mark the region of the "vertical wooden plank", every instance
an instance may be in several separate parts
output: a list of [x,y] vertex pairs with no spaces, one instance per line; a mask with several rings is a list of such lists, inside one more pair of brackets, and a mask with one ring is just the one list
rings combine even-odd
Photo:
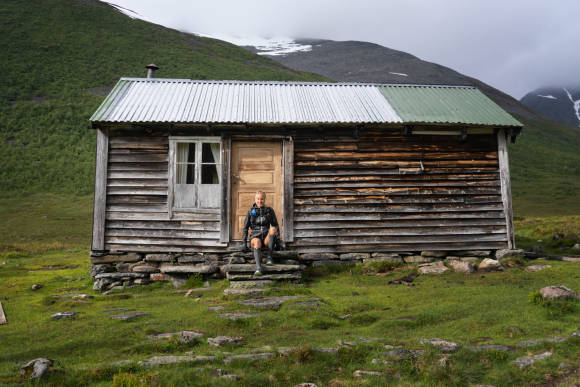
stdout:
[[222,171],[221,169],[222,176],[221,180],[222,184],[221,191],[221,209],[220,213],[221,217],[220,232],[220,242],[228,243],[230,239],[230,164],[231,142],[231,137],[222,137],[221,145],[222,149]]
[[294,241],[294,201],[293,197],[294,181],[294,143],[292,138],[284,139],[283,146],[283,190],[284,188],[283,197],[283,231],[282,238],[286,243]]
[[175,173],[176,166],[175,162],[176,142],[170,138],[169,141],[168,171],[168,195],[167,206],[168,220],[171,220],[173,214],[172,212],[174,200],[175,178]]
[[502,199],[506,221],[507,234],[508,238],[508,248],[515,248],[512,202],[511,197],[511,187],[509,166],[508,149],[505,129],[499,130],[497,135],[498,147],[498,158],[500,173]]
[[109,137],[106,130],[97,129],[96,157],[95,178],[94,206],[93,221],[92,250],[99,251],[104,250],[105,219],[106,211],[107,170]]
[[1,301],[0,304],[0,325],[6,324],[7,322],[7,321],[2,305]]

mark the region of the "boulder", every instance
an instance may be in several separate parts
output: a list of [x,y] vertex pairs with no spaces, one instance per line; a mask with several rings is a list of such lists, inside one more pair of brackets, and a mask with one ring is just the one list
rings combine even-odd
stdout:
[[549,268],[553,267],[550,265],[545,264],[543,265],[535,265],[527,266],[524,270],[528,272],[535,272]]
[[459,344],[454,342],[438,338],[428,338],[424,339],[419,339],[420,344],[427,344],[432,346],[443,352],[456,352],[459,348]]
[[579,294],[576,292],[564,286],[549,286],[541,289],[540,293],[543,298],[547,300],[562,300],[579,298]]
[[113,272],[115,269],[112,265],[108,264],[92,264],[91,267],[90,271],[90,275],[93,279],[96,275],[104,273]]
[[57,320],[68,319],[73,317],[79,313],[80,312],[74,311],[69,311],[65,312],[59,312],[55,314],[54,313],[51,317],[52,320]]
[[517,258],[523,258],[525,257],[525,253],[523,249],[502,249],[496,251],[495,256],[497,260],[510,257]]
[[243,341],[243,337],[236,337],[222,336],[218,336],[216,337],[207,339],[208,344],[213,346],[217,346],[217,347],[225,345],[232,345],[230,344],[236,345],[241,344]]
[[169,339],[175,337],[178,342],[185,344],[198,341],[200,337],[204,336],[204,334],[198,331],[181,331],[179,332],[165,333],[154,335],[148,335],[147,337],[151,339]]
[[482,261],[481,261],[478,267],[478,271],[499,271],[503,270],[503,267],[498,260],[494,260],[489,258],[486,258]]
[[421,254],[422,257],[441,258],[443,258],[447,256],[447,252],[445,251],[422,251]]
[[419,265],[418,272],[421,274],[432,274],[437,275],[442,274],[449,270],[441,261],[437,261],[437,262]]
[[520,369],[522,369],[532,365],[537,361],[545,360],[546,359],[552,356],[553,352],[546,352],[531,356],[526,356],[515,359],[513,362],[517,364]]
[[449,264],[453,269],[454,271],[459,272],[468,273],[473,273],[475,269],[473,264],[470,262],[455,260],[451,260],[450,262],[449,260]]
[[53,360],[48,359],[44,358],[36,358],[23,365],[21,369],[21,376],[30,380],[35,379],[39,379],[46,375],[47,372],[49,371],[53,364]]
[[407,256],[403,258],[404,262],[407,263],[429,263],[437,260],[437,259],[433,257],[413,256]]

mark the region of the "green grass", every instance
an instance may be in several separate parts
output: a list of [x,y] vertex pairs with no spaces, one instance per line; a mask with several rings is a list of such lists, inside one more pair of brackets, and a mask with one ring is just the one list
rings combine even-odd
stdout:
[[120,77],[145,77],[145,64],[154,63],[161,67],[157,75],[163,78],[268,80],[324,80],[322,76],[291,70],[269,59],[222,41],[198,37],[125,16],[106,4],[96,1],[54,0],[46,1],[7,0],[0,5],[0,44],[2,48],[0,62],[3,72],[0,82],[0,191],[6,196],[17,193],[53,192],[83,194],[91,194],[94,165],[95,133],[88,129],[88,119],[103,100],[104,96]]
[[[387,285],[388,281],[410,273],[414,267],[377,264],[312,272],[305,286],[283,284],[267,291],[266,295],[297,295],[301,301],[320,298],[317,310],[285,304],[281,309],[247,321],[219,320],[207,305],[224,305],[228,311],[253,311],[237,303],[237,298],[223,295],[227,280],[211,281],[212,289],[197,297],[183,298],[186,288],[177,293],[170,284],[157,284],[106,295],[93,292],[89,275],[90,197],[35,196],[1,200],[2,229],[0,233],[0,297],[9,323],[0,327],[0,384],[19,383],[19,364],[37,357],[47,357],[56,361],[55,370],[46,381],[47,385],[184,385],[226,385],[234,383],[218,378],[216,369],[220,368],[241,376],[240,385],[292,385],[308,381],[323,385],[359,385],[364,382],[351,376],[356,369],[385,371],[385,376],[365,378],[368,384],[441,385],[493,384],[497,386],[542,384],[565,376],[558,367],[561,362],[580,363],[579,341],[575,338],[562,343],[550,343],[509,353],[473,353],[463,349],[449,358],[447,367],[440,367],[438,353],[418,343],[416,338],[441,337],[465,345],[495,343],[515,346],[519,341],[554,336],[568,336],[579,327],[577,305],[547,305],[530,303],[530,295],[545,286],[557,284],[580,290],[580,264],[556,261],[522,261],[523,265],[548,263],[552,268],[535,273],[524,272],[522,265],[516,265],[503,272],[471,275],[448,273],[441,276],[420,276],[414,282],[416,286]],[[146,335],[190,329],[202,330],[207,336],[225,335],[245,337],[244,346],[217,349],[205,343],[180,344],[176,341],[152,341]],[[522,219],[516,223],[518,238],[528,236],[536,238],[556,232],[573,235],[578,232],[580,220],[576,217]],[[121,360],[139,360],[160,355],[184,355],[188,350],[200,355],[216,354],[218,361],[204,364],[170,366],[148,369],[133,365],[113,367],[109,364]],[[222,352],[244,353],[263,346],[297,348],[288,355],[254,363],[238,361],[227,365],[220,361],[227,355]],[[427,349],[427,353],[416,361],[404,360],[385,366],[370,363],[373,358],[383,358],[384,344],[401,345],[411,349]],[[516,357],[554,350],[553,357],[520,373],[512,362]],[[151,313],[132,322],[113,321],[103,310],[125,308]],[[318,347],[336,347],[339,340],[359,342],[354,348],[342,347],[337,356],[313,351]],[[62,321],[50,321],[51,314],[70,310],[81,312],[75,319]],[[94,295],[93,299],[81,301],[53,296],[84,292]],[[379,338],[376,342],[366,344],[358,341],[359,336]],[[44,285],[39,291],[30,290],[33,284]],[[198,287],[200,278],[194,278],[189,285]]]

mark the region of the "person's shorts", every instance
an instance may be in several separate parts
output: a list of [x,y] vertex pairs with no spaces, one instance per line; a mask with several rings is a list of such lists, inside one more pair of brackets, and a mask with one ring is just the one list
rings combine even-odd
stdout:
[[260,240],[263,246],[265,244],[265,240],[268,235],[267,231],[266,233],[258,233],[256,234],[252,233],[250,237],[250,241],[251,240],[255,238],[261,239]]

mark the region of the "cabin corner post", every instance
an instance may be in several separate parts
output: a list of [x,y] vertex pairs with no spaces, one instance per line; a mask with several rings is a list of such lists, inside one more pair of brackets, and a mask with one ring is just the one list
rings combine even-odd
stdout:
[[221,143],[222,147],[222,174],[221,201],[220,222],[221,220],[220,231],[220,242],[227,243],[230,241],[230,197],[231,193],[230,184],[230,170],[231,136],[222,137]]
[[104,250],[105,244],[104,238],[105,230],[106,206],[107,174],[108,156],[109,136],[106,129],[97,129],[96,154],[95,176],[94,197],[93,224],[91,249],[94,251],[100,251]]
[[283,144],[283,227],[283,233],[282,238],[286,243],[294,241],[294,170],[294,143],[292,137],[284,139]]
[[506,222],[508,241],[508,248],[512,249],[516,247],[514,234],[513,213],[512,205],[511,186],[507,139],[507,133],[505,129],[500,129],[497,133],[499,170],[500,171],[501,191],[502,199]]

